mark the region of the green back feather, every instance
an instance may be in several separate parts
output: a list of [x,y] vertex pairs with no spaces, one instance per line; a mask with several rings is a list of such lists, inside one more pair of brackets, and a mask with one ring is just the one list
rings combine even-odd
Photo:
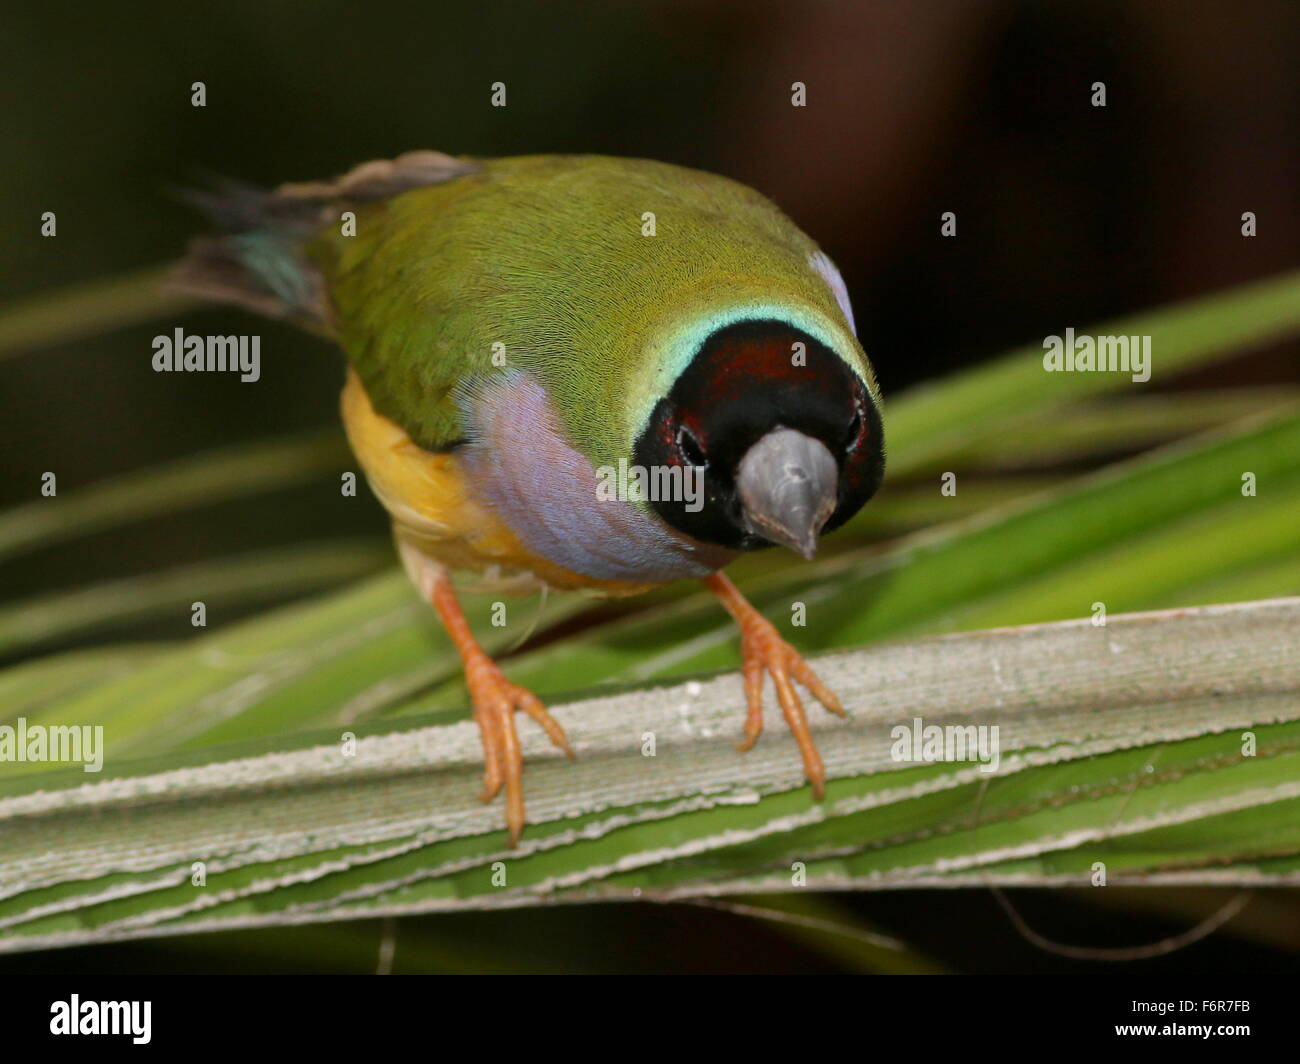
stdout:
[[[325,230],[305,251],[322,273],[340,341],[376,407],[425,447],[437,450],[464,436],[458,395],[509,369],[529,371],[543,384],[571,440],[598,465],[626,458],[650,411],[711,330],[743,317],[777,317],[792,321],[836,350],[875,392],[871,370],[828,284],[808,263],[818,248],[764,197],[728,179],[660,163],[592,156],[533,156],[478,162],[476,172],[356,206],[356,236],[343,236],[338,225]],[[655,236],[643,235],[646,212],[654,214]],[[496,344],[504,344],[504,368],[492,362]]]

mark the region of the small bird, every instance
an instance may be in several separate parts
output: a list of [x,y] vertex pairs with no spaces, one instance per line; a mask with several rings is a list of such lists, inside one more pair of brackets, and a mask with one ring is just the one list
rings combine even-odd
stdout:
[[762,730],[762,688],[769,673],[816,799],[824,795],[825,773],[794,681],[831,712],[844,715],[837,697],[721,571],[741,552],[782,544],[811,559],[820,536],[844,523],[874,494],[884,473],[879,387],[857,338],[845,284],[831,260],[766,198],[727,178],[653,161],[558,155],[481,159],[419,151],[361,165],[336,180],[284,185],[270,192],[232,183],[193,196],[222,232],[193,240],[173,279],[184,291],[289,319],[338,342],[348,360],[340,410],[349,442],[375,494],[391,517],[398,554],[415,587],[437,612],[460,655],[485,759],[485,802],[504,790],[509,845],[516,846],[526,818],[516,711],[524,711],[572,758],[567,736],[536,695],[511,682],[477,642],[459,605],[449,574],[466,570],[515,592],[551,588],[619,596],[690,578],[713,590],[740,627],[747,715],[740,750],[750,749]]

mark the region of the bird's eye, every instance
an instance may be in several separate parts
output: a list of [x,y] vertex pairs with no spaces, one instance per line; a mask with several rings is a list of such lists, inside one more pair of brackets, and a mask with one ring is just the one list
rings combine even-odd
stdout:
[[855,404],[854,413],[848,429],[849,448],[853,449],[860,443],[864,425],[863,410],[860,402]]
[[707,460],[702,448],[694,436],[686,427],[682,425],[677,432],[677,446],[685,461],[692,466],[707,467]]

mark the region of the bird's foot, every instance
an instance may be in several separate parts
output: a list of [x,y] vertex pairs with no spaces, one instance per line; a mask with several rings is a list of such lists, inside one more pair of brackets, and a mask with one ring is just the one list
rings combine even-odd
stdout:
[[483,802],[494,800],[504,784],[509,846],[515,847],[526,822],[522,779],[523,757],[516,727],[515,712],[522,709],[546,732],[554,744],[572,759],[574,755],[561,725],[552,717],[538,697],[526,689],[509,681],[495,662],[476,646],[464,655],[466,680],[483,746],[485,763]]
[[574,756],[563,729],[535,694],[507,679],[500,668],[475,640],[444,570],[429,566],[427,591],[464,664],[464,673],[483,747],[485,764],[483,801],[491,801],[505,787],[506,818],[510,847],[516,846],[526,821],[522,782],[523,760],[515,719],[517,709],[527,713],[571,760]]
[[842,717],[845,713],[837,697],[826,687],[799,653],[779,635],[774,625],[749,603],[730,580],[721,573],[716,573],[705,580],[736,620],[741,632],[744,686],[748,711],[744,730],[746,738],[737,746],[743,753],[755,744],[763,729],[762,692],[765,672],[771,675],[785,720],[799,747],[805,774],[818,801],[825,794],[825,772],[823,763],[809,729],[806,712],[792,681],[798,681],[829,711]]

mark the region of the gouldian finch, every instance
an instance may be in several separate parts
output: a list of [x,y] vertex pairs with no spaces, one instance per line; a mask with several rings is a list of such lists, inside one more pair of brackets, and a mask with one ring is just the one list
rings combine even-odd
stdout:
[[551,588],[622,596],[687,578],[709,586],[740,626],[747,711],[742,751],[760,737],[764,675],[770,675],[815,798],[824,793],[825,774],[795,683],[803,685],[829,712],[844,714],[837,697],[721,571],[741,552],[782,544],[811,559],[819,537],[850,519],[876,491],[885,469],[880,399],[872,368],[857,340],[844,281],[828,257],[766,198],[724,177],[651,161],[594,156],[538,156],[475,160],[422,151],[360,166],[334,181],[284,185],[271,193],[237,186],[197,197],[225,232],[195,240],[175,277],[182,289],[296,321],[339,342],[349,365],[340,407],[348,438],[372,489],[391,516],[397,551],[413,584],[439,615],[460,656],[485,758],[485,801],[504,791],[510,846],[519,839],[526,817],[516,711],[527,713],[571,757],[565,733],[534,694],[510,682],[476,640],[458,603],[449,574],[466,569],[520,590]]

